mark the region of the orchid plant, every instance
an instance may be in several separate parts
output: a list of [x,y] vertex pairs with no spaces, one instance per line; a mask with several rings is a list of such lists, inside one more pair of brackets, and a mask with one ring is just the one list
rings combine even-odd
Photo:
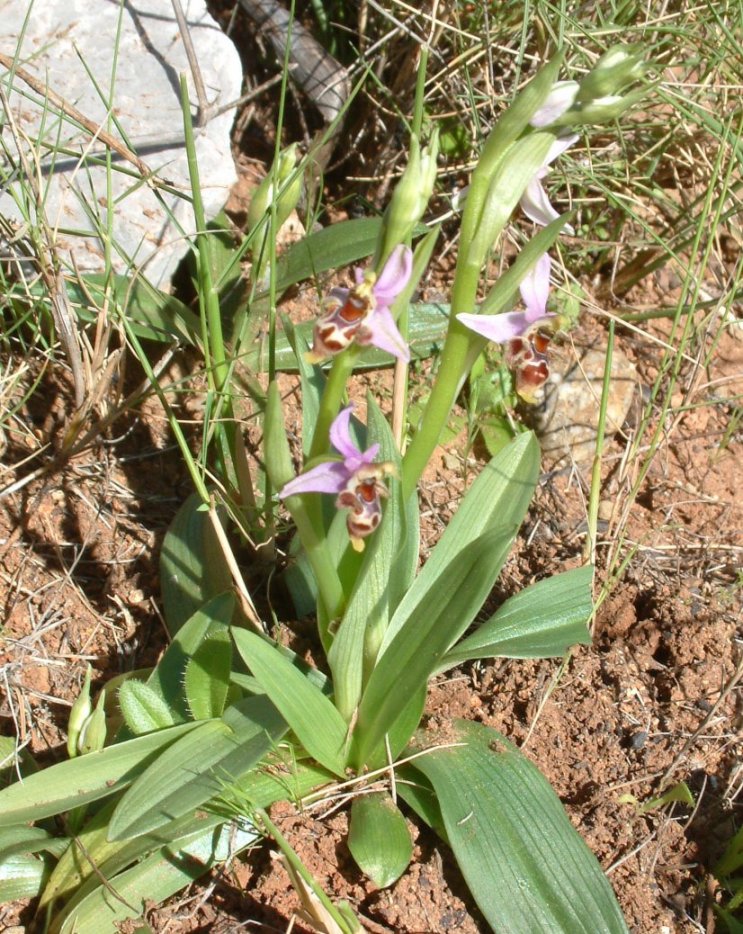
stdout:
[[[271,358],[263,407],[263,457],[252,467],[230,403],[230,367],[219,316],[209,304],[214,289],[203,289],[201,314],[212,404],[221,416],[212,435],[214,461],[201,471],[183,440],[197,492],[179,511],[164,544],[161,564],[164,613],[173,640],[155,668],[123,678],[103,691],[95,708],[85,688],[70,720],[69,760],[17,780],[0,793],[0,863],[25,870],[53,934],[107,932],[261,837],[270,837],[288,862],[316,931],[362,931],[348,905],[334,905],[306,871],[266,810],[281,799],[309,806],[351,789],[349,848],[359,866],[379,887],[393,884],[409,864],[413,845],[400,803],[449,843],[484,918],[498,931],[627,931],[610,885],[540,772],[507,739],[488,726],[458,721],[440,728],[421,726],[428,682],[436,675],[474,659],[562,656],[576,643],[589,643],[592,567],[555,574],[521,591],[484,620],[480,615],[526,514],[539,474],[539,446],[531,432],[520,433],[484,467],[420,570],[417,488],[470,369],[488,340],[503,345],[520,395],[531,400],[548,373],[547,348],[558,317],[547,310],[551,264],[548,252],[566,226],[541,187],[548,166],[576,140],[570,126],[616,118],[636,97],[623,92],[642,72],[633,50],[612,49],[581,82],[558,83],[559,58],[545,65],[521,92],[486,139],[463,210],[457,263],[439,366],[421,419],[400,442],[372,393],[366,399],[366,424],[353,417],[361,409],[348,401],[349,377],[371,347],[390,355],[405,399],[409,302],[436,243],[436,228],[412,245],[435,182],[436,135],[423,150],[414,132],[410,163],[371,242],[359,240],[353,287],[331,289],[308,340],[288,322],[284,324],[302,394],[303,456],[292,446],[276,374],[276,317],[269,312]],[[276,570],[299,615],[313,612],[326,664],[315,666],[290,651],[252,599],[225,527],[228,517],[252,554],[281,554],[286,541],[275,536],[287,511],[297,531]],[[541,227],[489,292],[477,302],[482,267],[518,205]],[[287,212],[284,201],[253,222],[260,279],[279,272],[267,250],[267,217]],[[279,159],[265,198],[285,198],[297,189],[288,161]],[[204,276],[210,250],[200,239],[197,254]],[[66,813],[63,832],[49,820]],[[244,351],[237,334],[234,359]],[[337,239],[347,248],[348,227]]]

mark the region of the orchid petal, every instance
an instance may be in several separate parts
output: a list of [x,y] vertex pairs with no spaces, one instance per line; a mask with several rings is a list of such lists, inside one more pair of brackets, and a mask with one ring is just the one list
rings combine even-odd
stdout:
[[472,330],[491,341],[499,343],[504,343],[522,336],[531,324],[528,314],[524,312],[511,312],[495,315],[457,314],[457,319],[468,328]]
[[559,118],[572,106],[579,91],[579,84],[574,81],[559,81],[554,84],[542,106],[538,109],[529,121],[532,127],[539,128],[549,125]]
[[550,165],[563,153],[576,142],[580,137],[576,134],[556,138],[549,149],[543,165],[545,167]]
[[380,446],[378,442],[369,447],[365,452],[358,452],[351,456],[345,459],[344,464],[350,476],[358,472],[361,468],[366,467],[373,463],[376,456],[379,452]]
[[374,310],[356,334],[356,342],[361,345],[372,345],[387,352],[406,363],[410,361],[410,351],[407,343],[400,332],[388,308],[380,304]]
[[341,411],[331,424],[329,434],[330,441],[333,446],[343,457],[346,460],[359,457],[361,452],[357,446],[353,443],[350,433],[350,419],[355,405],[351,404],[343,409]]
[[535,265],[520,283],[520,293],[525,306],[528,319],[532,322],[545,315],[550,283],[550,270],[551,262],[548,254],[544,253],[537,261]]
[[521,209],[528,218],[540,226],[547,226],[560,215],[552,206],[541,182],[539,175],[535,175],[528,184],[520,200]]
[[392,252],[384,266],[373,288],[373,294],[379,307],[389,307],[397,296],[406,286],[411,276],[413,259],[412,251],[404,245],[399,245]]
[[322,493],[337,493],[344,489],[349,479],[349,471],[344,463],[333,461],[323,463],[308,471],[299,475],[285,485],[279,493],[279,497],[284,499],[290,496],[313,492]]

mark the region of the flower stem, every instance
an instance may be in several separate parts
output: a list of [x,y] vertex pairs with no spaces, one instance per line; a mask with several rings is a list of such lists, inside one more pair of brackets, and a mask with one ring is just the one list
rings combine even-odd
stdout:
[[310,460],[327,452],[329,443],[329,432],[331,424],[338,414],[346,387],[347,381],[352,371],[359,352],[357,347],[351,346],[342,353],[334,357],[323,393],[309,456]]

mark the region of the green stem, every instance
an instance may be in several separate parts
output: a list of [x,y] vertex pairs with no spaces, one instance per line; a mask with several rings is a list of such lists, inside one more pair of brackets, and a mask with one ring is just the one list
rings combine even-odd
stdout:
[[336,568],[331,560],[326,537],[319,535],[303,497],[293,496],[287,499],[285,504],[295,523],[299,537],[313,571],[319,592],[330,619],[335,619],[341,616],[345,603],[345,594]]
[[338,414],[346,387],[347,381],[352,372],[356,360],[359,354],[359,348],[353,345],[339,355],[334,357],[321,400],[310,452],[309,460],[327,453],[329,442],[329,432],[331,424]]
[[228,370],[223,336],[218,293],[212,281],[209,248],[209,236],[207,232],[204,208],[201,196],[199,174],[186,78],[181,75],[181,99],[184,122],[184,132],[192,196],[193,211],[197,234],[199,294],[202,322],[202,330],[209,382],[221,392],[226,382]]
[[477,337],[457,321],[454,315],[455,310],[474,308],[480,267],[463,262],[456,275],[452,293],[451,316],[447,335],[441,357],[440,367],[418,429],[403,459],[402,472],[402,493],[405,500],[415,492],[419,480],[440,438],[465,377],[472,348]]

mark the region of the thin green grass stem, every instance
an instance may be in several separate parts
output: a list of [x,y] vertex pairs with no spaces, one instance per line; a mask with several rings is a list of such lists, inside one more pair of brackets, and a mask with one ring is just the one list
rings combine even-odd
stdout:
[[588,509],[588,526],[585,553],[585,558],[595,564],[599,505],[600,501],[602,453],[605,435],[607,410],[610,392],[615,330],[615,321],[610,319],[601,398],[597,428],[596,447],[593,464]]
[[181,98],[184,123],[184,132],[192,194],[192,204],[197,233],[196,238],[198,258],[199,300],[208,380],[220,393],[224,388],[228,374],[228,367],[223,336],[218,293],[212,281],[209,247],[209,243],[204,209],[200,188],[200,181],[186,77],[181,75]]

